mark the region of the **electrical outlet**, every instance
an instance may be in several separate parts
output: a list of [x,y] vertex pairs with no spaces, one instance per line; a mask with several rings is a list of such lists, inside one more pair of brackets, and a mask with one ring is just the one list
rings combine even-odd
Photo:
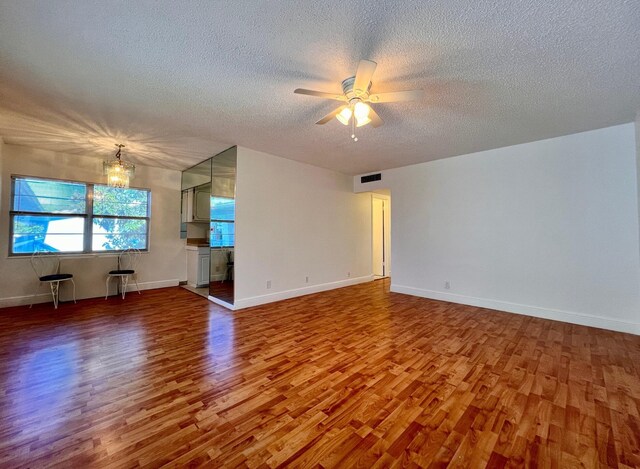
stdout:
[[271,280],[267,280],[266,284],[266,288],[269,289],[271,289]]
[[449,281],[445,281],[444,288],[448,290],[451,288],[450,283]]
[[305,283],[309,283],[309,278],[307,275],[305,278]]

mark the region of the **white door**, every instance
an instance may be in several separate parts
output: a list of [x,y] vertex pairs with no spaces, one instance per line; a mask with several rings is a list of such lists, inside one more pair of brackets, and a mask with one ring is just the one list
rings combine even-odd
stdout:
[[210,281],[210,255],[204,255],[199,252],[198,259],[199,263],[198,280],[198,286],[208,286]]
[[372,200],[372,250],[373,274],[376,276],[385,276],[385,233],[384,200],[374,197]]

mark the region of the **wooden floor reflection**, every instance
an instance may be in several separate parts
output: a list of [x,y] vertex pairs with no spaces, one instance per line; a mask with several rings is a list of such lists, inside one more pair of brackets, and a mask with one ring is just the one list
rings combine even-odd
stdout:
[[233,304],[234,302],[234,280],[225,280],[223,281],[216,281],[210,282],[209,295],[210,295],[228,303]]
[[55,311],[51,305],[0,309],[0,467],[144,467],[202,465],[209,467],[372,467],[393,465],[472,467],[640,467],[640,337],[390,293],[387,279],[254,308],[231,312],[181,288],[143,291],[142,295],[64,303]]

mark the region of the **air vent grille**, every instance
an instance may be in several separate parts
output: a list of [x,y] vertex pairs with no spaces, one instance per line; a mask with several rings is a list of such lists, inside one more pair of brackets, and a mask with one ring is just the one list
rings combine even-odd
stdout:
[[364,176],[361,177],[361,183],[367,183],[381,180],[381,173],[375,173],[377,174],[372,174]]

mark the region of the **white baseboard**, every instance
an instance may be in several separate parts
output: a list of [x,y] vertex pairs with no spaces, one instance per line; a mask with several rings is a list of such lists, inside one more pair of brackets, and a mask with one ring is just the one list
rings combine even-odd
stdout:
[[[0,308],[19,306],[34,304],[52,302],[51,292],[39,293],[34,297],[33,295],[28,295],[0,298]],[[165,280],[146,282],[139,282],[140,290],[144,290],[177,286],[179,282],[178,278]],[[60,301],[70,301],[71,297],[70,292],[65,288],[64,292],[61,288]],[[104,289],[100,295],[90,296],[80,296],[78,290],[76,290],[78,300],[83,299],[100,297],[104,297]],[[115,283],[112,279],[110,287],[110,294],[114,295],[116,291]],[[127,287],[127,292],[136,291],[135,282],[132,286],[131,282]]]
[[485,308],[540,318],[599,328],[640,335],[640,323],[626,321],[588,314],[565,311],[502,301],[423,289],[394,284],[389,288],[393,292],[400,293],[432,299]]
[[[52,297],[50,292],[45,293],[40,293],[36,295],[29,295],[19,296],[0,298],[0,308],[28,305],[41,303],[52,302]],[[66,290],[65,292],[61,292],[60,297],[61,301],[68,300]]]
[[[148,282],[139,282],[138,284],[141,290],[145,290],[171,287],[175,286],[179,286],[180,281],[177,279],[169,279],[165,280],[156,281]],[[135,283],[132,284],[130,280],[130,282],[127,286],[127,292],[136,291]]]
[[233,311],[238,309],[235,305],[227,302],[215,297],[209,295],[208,297],[209,301],[224,307],[228,309]]
[[320,292],[339,288],[366,282],[373,281],[373,275],[366,276],[319,284],[301,288],[277,292],[241,299],[236,299],[234,306],[235,310],[251,307],[283,300],[296,297]]

